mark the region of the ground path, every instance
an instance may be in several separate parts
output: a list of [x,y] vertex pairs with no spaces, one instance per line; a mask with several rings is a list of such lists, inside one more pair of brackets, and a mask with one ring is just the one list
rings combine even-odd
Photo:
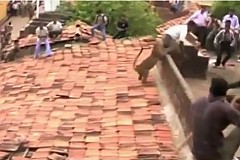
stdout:
[[22,28],[24,28],[29,21],[29,18],[25,17],[24,18],[19,16],[15,17],[11,17],[5,24],[9,24],[7,23],[12,22],[13,28],[12,35],[12,39],[15,39],[19,37],[19,33]]

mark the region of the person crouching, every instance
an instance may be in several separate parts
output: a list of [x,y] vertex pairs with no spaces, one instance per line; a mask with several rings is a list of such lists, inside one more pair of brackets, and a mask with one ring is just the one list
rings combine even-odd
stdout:
[[117,26],[117,30],[119,31],[115,34],[117,35],[114,35],[113,39],[120,39],[126,37],[127,32],[129,25],[129,24],[126,17],[124,16],[118,21]]
[[47,55],[47,56],[51,56],[51,52],[50,43],[48,39],[48,31],[47,27],[44,27],[42,23],[41,23],[39,27],[36,30],[36,34],[38,37],[36,44],[35,52],[34,57],[34,58],[38,58],[40,53],[41,48],[41,44],[44,43],[46,47],[46,51],[45,51]]
[[[229,59],[230,59],[232,55],[232,51],[236,41],[235,38],[233,31],[231,29],[231,21],[229,20],[227,20],[225,24],[225,28],[220,31],[216,36],[214,40],[214,44],[216,48],[218,53],[217,58],[215,65],[216,68],[222,64],[223,67],[225,67],[225,65]],[[223,52],[226,52],[226,56],[222,61],[222,56]]]
[[6,63],[12,61],[14,61],[18,55],[20,51],[19,44],[19,40],[15,40],[14,43],[14,44],[13,48],[9,51],[10,52],[5,55],[4,56],[4,62]]
[[60,37],[58,36],[62,34],[62,25],[59,21],[55,20],[51,22],[47,25],[49,32],[49,37],[51,38],[55,38]]

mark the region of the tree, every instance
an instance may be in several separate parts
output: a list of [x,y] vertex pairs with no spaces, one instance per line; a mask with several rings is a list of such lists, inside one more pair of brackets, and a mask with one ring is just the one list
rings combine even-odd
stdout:
[[239,5],[240,7],[240,1],[216,1],[218,2],[214,2],[212,6],[212,9],[213,15],[220,19],[222,19],[222,17],[228,13],[230,9],[234,9],[236,13],[237,16],[240,16],[240,10]]
[[129,23],[130,27],[128,32],[129,36],[156,35],[155,27],[161,23],[161,20],[157,14],[150,8],[148,3],[146,2],[134,1],[76,1],[75,4],[70,7],[65,7],[68,5],[62,5],[59,10],[64,11],[68,10],[73,13],[72,14],[72,20],[79,20],[79,19],[91,25],[94,19],[96,14],[96,10],[99,9],[103,10],[109,19],[109,24],[107,29],[109,34],[112,35],[116,33],[116,24],[120,17],[123,15],[127,16]]

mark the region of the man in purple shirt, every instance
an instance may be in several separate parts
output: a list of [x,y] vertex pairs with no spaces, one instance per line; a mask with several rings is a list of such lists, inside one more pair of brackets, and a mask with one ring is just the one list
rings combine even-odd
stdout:
[[[211,84],[209,97],[203,97],[195,101],[192,105],[192,116],[193,120],[192,129],[193,146],[192,151],[196,159],[197,160],[232,160],[234,155],[238,148],[240,144],[240,115],[238,109],[240,105],[236,105],[234,109],[226,100],[226,94],[228,89],[228,85],[227,81],[221,78],[213,78]],[[231,124],[238,126],[225,138],[222,132],[229,124]]]

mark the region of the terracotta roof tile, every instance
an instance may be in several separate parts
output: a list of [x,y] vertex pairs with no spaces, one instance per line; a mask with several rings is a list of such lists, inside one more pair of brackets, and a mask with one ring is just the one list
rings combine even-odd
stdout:
[[[73,45],[74,53],[67,52],[63,55],[60,50],[55,51],[54,56],[44,59],[37,60],[27,57],[23,58],[20,63],[16,62],[1,64],[0,77],[0,85],[1,95],[0,102],[1,106],[0,119],[0,141],[11,141],[20,135],[28,141],[27,146],[38,149],[34,152],[31,158],[15,157],[20,160],[37,158],[38,159],[55,158],[61,156],[58,152],[50,153],[51,147],[60,147],[66,150],[70,158],[81,159],[89,157],[91,160],[104,158],[107,159],[112,158],[122,160],[136,159],[143,158],[156,159],[160,157],[165,160],[177,160],[178,156],[176,155],[171,133],[170,128],[166,123],[162,112],[162,107],[155,84],[150,82],[148,85],[144,86],[137,79],[137,75],[132,68],[132,61],[142,46],[147,46],[150,48],[145,50],[140,60],[150,54],[153,42],[151,37],[138,38],[122,41],[109,39],[96,45],[87,44],[83,44],[80,49],[78,45]],[[31,35],[29,37],[21,40],[22,45],[30,45],[36,38]],[[180,23],[183,18],[174,21],[174,20],[162,25],[165,29],[170,24]],[[69,27],[64,31],[64,35],[72,35],[74,32]],[[0,156],[4,156],[7,152],[1,152]],[[154,81],[151,75],[149,81]],[[157,120],[153,117],[163,117]]]
[[[55,55],[47,59],[34,60],[27,57],[23,59],[21,63],[10,63],[1,65],[5,69],[0,71],[2,79],[0,85],[4,89],[1,93],[1,108],[6,110],[1,111],[1,125],[5,124],[5,131],[0,133],[0,140],[9,140],[13,139],[18,135],[26,136],[26,139],[29,141],[28,146],[41,148],[62,147],[68,149],[69,157],[76,158],[90,156],[98,158],[103,157],[132,158],[136,159],[140,156],[163,156],[159,147],[157,133],[156,129],[157,125],[161,126],[166,124],[159,124],[153,125],[151,122],[153,115],[161,115],[161,106],[155,107],[149,105],[153,100],[158,102],[158,95],[154,83],[144,87],[137,80],[137,76],[132,69],[131,63],[134,56],[138,53],[141,43],[143,43],[143,39],[124,40],[124,41],[108,39],[106,43],[102,43],[98,45],[83,45],[83,56],[76,56],[81,52],[80,48],[75,46],[74,53],[60,54],[57,50]],[[42,158],[58,156],[59,155],[50,155],[49,149],[45,151],[35,151],[31,159]],[[157,151],[145,152],[146,145],[150,145]],[[171,133],[168,127],[168,131],[160,134],[169,134],[170,139],[161,141],[165,142],[171,141]],[[165,156],[174,154],[174,148],[166,152]],[[56,95],[71,95],[73,98],[62,98]],[[144,53],[149,55],[151,48]],[[141,135],[141,133],[146,133],[148,138]],[[122,147],[126,145],[131,148]],[[14,124],[11,127],[8,123]],[[141,119],[149,119],[144,121]]]

